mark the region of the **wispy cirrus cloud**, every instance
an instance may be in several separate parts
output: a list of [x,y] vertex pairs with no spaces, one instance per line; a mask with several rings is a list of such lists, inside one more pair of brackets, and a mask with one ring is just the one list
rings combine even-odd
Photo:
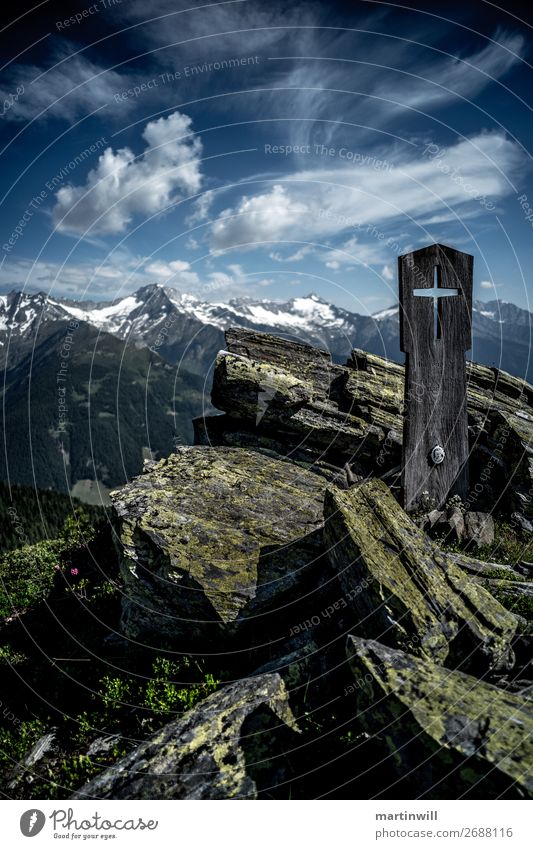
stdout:
[[451,40],[448,54],[439,46],[434,50],[431,34],[413,33],[413,41],[384,31],[375,33],[371,40],[356,33],[339,33],[327,43],[320,39],[306,52],[299,48],[286,57],[274,57],[273,63],[280,74],[276,89],[269,94],[262,111],[290,118],[301,118],[301,122],[290,120],[288,127],[291,144],[300,145],[320,143],[328,144],[342,139],[357,144],[377,131],[388,132],[401,114],[405,128],[409,121],[420,117],[419,113],[433,115],[437,109],[467,101],[474,110],[476,97],[491,84],[501,82],[510,71],[520,63],[525,47],[524,36],[514,33],[495,33],[493,40],[471,53],[457,53]]
[[[0,90],[0,98],[3,102],[18,87],[23,87],[23,93],[5,114],[6,121],[29,121],[39,117],[43,119],[53,117],[69,121],[73,121],[107,104],[116,105],[114,94],[126,85],[126,77],[115,71],[109,70],[102,64],[91,60],[83,54],[75,55],[75,47],[70,51],[65,47],[54,53],[51,61],[46,68],[33,65],[15,65],[5,74]],[[131,105],[126,100],[123,111]]]
[[[394,167],[386,171],[376,171],[363,165],[359,167],[341,166],[295,172],[256,194],[244,194],[234,206],[225,208],[211,227],[209,235],[212,248],[217,251],[238,247],[244,251],[259,243],[271,243],[288,240],[323,243],[332,238],[355,230],[358,238],[351,246],[365,254],[365,261],[384,262],[384,255],[378,246],[384,239],[384,233],[374,238],[374,249],[363,251],[365,227],[376,228],[416,220],[418,227],[437,220],[442,225],[463,216],[488,215],[486,208],[475,199],[478,195],[488,198],[495,204],[513,190],[511,180],[523,163],[523,156],[519,148],[500,132],[478,134],[441,150],[443,155],[438,162],[424,154],[424,147],[406,157],[392,151],[390,160]],[[340,264],[343,256],[329,253],[324,259]],[[464,187],[475,187],[475,196]]]

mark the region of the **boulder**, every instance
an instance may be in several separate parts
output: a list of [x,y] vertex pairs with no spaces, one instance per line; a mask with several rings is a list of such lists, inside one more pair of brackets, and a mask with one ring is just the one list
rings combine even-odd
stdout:
[[465,533],[465,522],[463,512],[457,507],[452,507],[441,511],[437,510],[432,511],[427,517],[427,521],[423,526],[425,530],[435,537],[443,538],[447,543],[460,542],[463,540]]
[[[402,365],[356,349],[345,365],[333,363],[327,351],[245,328],[230,328],[226,333],[226,349],[217,356],[212,395],[213,404],[226,415],[204,417],[195,421],[195,438],[198,444],[241,445],[275,453],[328,471],[328,464],[340,468],[354,460],[364,465],[364,472],[382,476],[395,468],[401,461],[404,402],[404,370]],[[469,430],[471,444],[470,487],[466,507],[472,510],[491,510],[496,506],[509,515],[516,511],[528,522],[533,521],[533,389],[530,385],[499,370],[469,363],[467,367]]]
[[502,669],[512,664],[511,642],[517,626],[516,618],[485,590],[473,581],[415,525],[396,501],[383,481],[373,479],[344,491],[327,488],[325,498],[325,541],[328,559],[338,575],[347,600],[359,617],[359,632],[440,663],[472,670]]
[[[213,378],[212,401],[225,415],[198,419],[194,421],[196,441],[201,444],[248,445],[312,464],[333,464],[339,469],[356,458],[373,466],[381,448],[398,463],[400,459],[399,447],[401,443],[397,433],[391,434],[391,428],[387,415],[392,415],[392,401],[384,418],[376,414],[374,423],[368,408],[370,398],[361,399],[359,406],[346,388],[349,376],[355,380],[356,362],[348,369],[332,362],[329,352],[300,343],[291,342],[272,335],[242,328],[230,328],[226,333],[227,350],[219,353]],[[387,383],[380,375],[383,392]],[[384,465],[383,472],[391,467],[388,461]],[[401,427],[401,418],[396,416],[396,424]],[[382,446],[388,436],[388,446]]]
[[303,618],[297,609],[300,600],[319,588],[324,570],[321,564],[324,479],[289,462],[272,459],[256,452],[229,448],[183,447],[113,494],[121,546],[121,571],[124,582],[122,629],[127,637],[160,643],[164,640],[197,649],[202,645],[233,638],[248,626],[248,639],[258,644],[267,643],[271,621],[282,616],[285,632],[287,621]]
[[[242,680],[226,686],[203,701],[183,717],[167,725],[119,761],[82,787],[73,795],[73,799],[217,799],[256,798],[256,782],[248,775],[247,756],[241,738],[244,723],[264,706],[276,716],[275,725],[286,727],[293,733],[298,731],[290,709],[284,684],[278,674],[268,674],[259,677]],[[248,746],[261,747],[267,735],[272,751],[276,733],[266,720],[255,729],[255,739],[250,735],[246,742]],[[273,778],[281,762],[270,771]]]
[[492,516],[486,513],[475,511],[467,511],[464,517],[464,537],[469,543],[475,547],[480,547],[484,545],[491,545],[494,541],[494,521]]
[[533,798],[533,715],[530,701],[480,681],[463,673],[446,669],[432,662],[372,641],[350,636],[347,643],[348,659],[357,685],[354,689],[357,713],[367,733],[378,738],[389,755],[384,767],[393,767],[404,780],[392,787],[394,799],[415,792],[418,798]]

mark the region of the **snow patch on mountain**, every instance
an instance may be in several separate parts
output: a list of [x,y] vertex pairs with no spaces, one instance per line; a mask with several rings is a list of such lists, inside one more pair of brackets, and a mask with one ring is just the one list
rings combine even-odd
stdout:
[[393,318],[399,315],[399,307],[397,304],[396,306],[388,308],[380,312],[373,314],[372,317],[373,319],[378,321],[386,319]]
[[103,305],[92,309],[83,307],[83,302],[80,302],[80,307],[74,307],[69,304],[59,303],[68,314],[79,320],[86,321],[100,329],[104,329],[117,323],[117,319],[122,324],[127,320],[129,320],[130,314],[143,304],[134,296],[130,296],[110,305]]

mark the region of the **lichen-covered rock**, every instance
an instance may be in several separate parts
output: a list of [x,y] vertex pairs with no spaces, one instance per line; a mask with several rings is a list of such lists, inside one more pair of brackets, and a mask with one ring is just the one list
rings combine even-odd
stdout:
[[[354,693],[357,703],[357,713],[367,733],[380,739],[390,755],[389,762],[416,790],[416,797],[435,798],[464,798],[533,797],[533,715],[530,702],[458,671],[451,671],[431,662],[373,641],[349,636],[347,646],[348,659],[355,679]],[[397,786],[395,796],[401,793]]]
[[286,605],[285,618],[296,617],[291,608],[302,596],[320,584],[321,567],[324,479],[291,463],[272,459],[253,451],[225,448],[185,447],[155,465],[111,496],[118,516],[121,548],[121,569],[124,585],[122,629],[128,637],[205,642],[233,636],[248,623],[256,643],[267,641],[269,618]]
[[239,418],[250,419],[258,424],[263,418],[267,421],[274,417],[291,417],[302,407],[312,401],[314,394],[312,383],[294,375],[276,365],[257,363],[243,356],[227,353],[217,358],[212,397],[213,403],[221,407],[227,404],[227,398],[231,396],[230,415]]
[[[404,366],[355,349],[345,366],[332,363],[328,352],[249,329],[231,328],[226,333],[227,350],[218,355],[211,400],[226,415],[206,417],[195,421],[195,439],[199,444],[246,445],[313,465],[332,464],[340,468],[355,458],[364,464],[366,472],[383,476],[401,463],[404,404]],[[533,388],[524,381],[500,371],[475,364],[467,364],[469,431],[471,443],[470,490],[466,507],[471,510],[492,510],[494,506],[510,515],[516,511],[527,521],[533,518]],[[416,395],[407,403],[417,403]]]
[[325,498],[325,539],[328,558],[338,575],[346,597],[360,616],[360,633],[441,663],[471,670],[496,669],[512,664],[511,641],[517,626],[516,618],[499,604],[488,592],[473,581],[415,525],[395,500],[384,482],[374,478],[345,491],[328,488]]
[[[288,703],[285,686],[278,674],[267,674],[229,684],[206,699],[180,719],[167,725],[117,763],[80,788],[74,795],[75,799],[216,799],[256,798],[256,784],[247,772],[246,757],[240,738],[244,721],[265,705],[277,718],[275,724],[287,725],[295,733],[298,729]],[[267,736],[271,747],[276,734],[271,728],[265,728],[262,736]],[[260,744],[261,731],[256,729],[258,740],[251,745]]]
[[322,391],[316,391],[311,381],[271,363],[261,364],[240,355],[235,355],[225,352],[217,358],[213,383],[212,400],[213,404],[227,413],[230,419],[244,421],[260,433],[272,431],[279,437],[286,430],[293,440],[297,438],[316,451],[349,457],[368,431],[368,426],[363,420],[331,404]]

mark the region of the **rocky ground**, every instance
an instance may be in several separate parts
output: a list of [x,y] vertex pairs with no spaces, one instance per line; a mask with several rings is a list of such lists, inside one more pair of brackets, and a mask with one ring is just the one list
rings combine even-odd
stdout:
[[[531,520],[533,411],[531,387],[503,373],[474,365],[469,368],[469,429],[471,441],[471,495],[466,503],[428,504],[415,515],[406,515],[398,501],[403,406],[403,368],[356,350],[345,366],[334,365],[326,352],[248,330],[229,330],[214,373],[212,403],[223,413],[195,421],[196,445],[181,448],[164,460],[147,463],[144,474],[113,494],[121,603],[116,642],[129,652],[163,651],[167,663],[196,658],[208,674],[186,710],[168,710],[165,721],[136,737],[121,730],[90,736],[94,754],[111,739],[116,756],[69,789],[75,798],[533,798],[533,717]],[[21,788],[36,760],[31,751],[10,786]],[[160,693],[176,693],[173,676],[159,673]]]

